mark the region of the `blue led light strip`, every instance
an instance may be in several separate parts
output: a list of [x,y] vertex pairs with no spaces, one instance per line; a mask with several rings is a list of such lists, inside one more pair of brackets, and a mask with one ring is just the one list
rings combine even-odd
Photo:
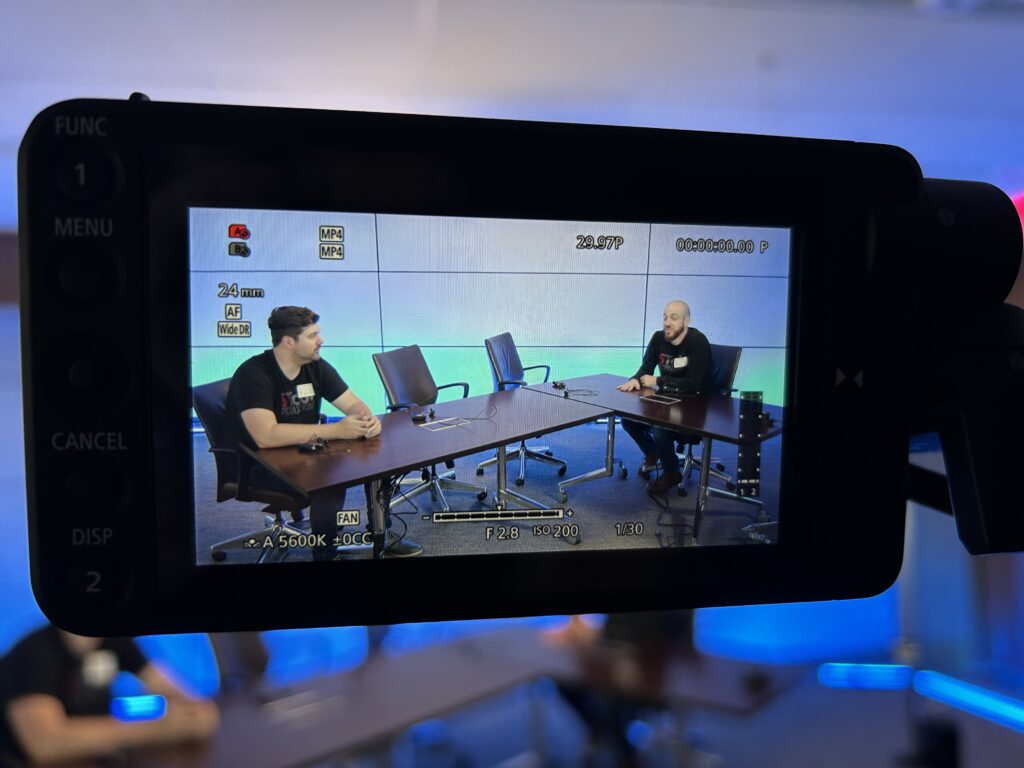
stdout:
[[911,667],[905,665],[875,664],[825,663],[818,667],[818,680],[821,685],[832,688],[875,690],[904,690],[909,687],[913,671]]
[[166,699],[159,695],[139,695],[134,696],[117,697],[111,700],[110,711],[112,716],[118,720],[126,722],[135,722],[159,719],[166,713]]
[[917,671],[913,677],[913,688],[918,694],[966,712],[1018,731],[1024,731],[1024,702],[956,679],[933,671]]

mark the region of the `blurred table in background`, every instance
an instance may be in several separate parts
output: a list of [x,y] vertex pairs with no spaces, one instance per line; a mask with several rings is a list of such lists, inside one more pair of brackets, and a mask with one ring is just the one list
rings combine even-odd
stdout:
[[343,754],[382,748],[411,726],[473,704],[543,677],[574,685],[585,685],[650,702],[682,702],[741,713],[752,711],[797,680],[804,670],[791,667],[765,669],[756,665],[700,656],[668,657],[656,667],[637,663],[637,654],[624,648],[597,646],[583,650],[552,646],[548,637],[534,629],[522,627],[470,637],[393,657],[379,655],[357,669],[316,679],[275,692],[227,699],[222,705],[220,730],[208,744],[183,748],[144,750],[131,754],[131,764],[148,768],[243,765],[250,768],[302,765]]

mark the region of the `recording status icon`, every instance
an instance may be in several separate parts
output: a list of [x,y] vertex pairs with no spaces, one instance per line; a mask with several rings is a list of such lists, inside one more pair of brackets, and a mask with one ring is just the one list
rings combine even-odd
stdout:
[[246,243],[234,241],[228,243],[228,255],[232,256],[249,257],[251,254],[251,249]]
[[228,238],[247,240],[251,237],[251,232],[245,224],[230,224],[228,227]]

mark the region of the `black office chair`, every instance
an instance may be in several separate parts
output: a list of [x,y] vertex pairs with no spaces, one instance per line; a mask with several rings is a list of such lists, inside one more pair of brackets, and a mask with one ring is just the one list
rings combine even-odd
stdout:
[[[710,344],[712,379],[716,390],[724,394],[735,392],[733,385],[742,353],[742,347]],[[694,446],[701,444],[701,437],[680,432],[677,442],[677,448],[681,461],[680,468],[682,479],[678,487],[679,496],[686,496],[685,485],[693,471],[700,473],[704,457],[693,455]],[[708,487],[709,494],[746,501],[754,501],[735,493],[735,480],[724,471],[724,465],[718,458],[710,457],[709,475],[725,482],[726,490]],[[658,464],[641,466],[640,475],[648,479],[652,470],[658,469]]]
[[[374,353],[372,357],[385,390],[389,412],[436,404],[439,390],[455,387],[462,387],[462,398],[468,397],[469,385],[465,382],[458,382],[437,386],[418,345],[411,345],[386,352]],[[438,475],[435,464],[424,469],[421,480],[410,489],[393,498],[390,506],[394,507],[403,501],[429,490],[432,501],[440,500],[445,512],[451,510],[441,489],[473,492],[480,501],[488,497],[487,487],[455,480],[454,462],[446,461],[447,472]]]
[[245,502],[256,502],[264,504],[265,523],[263,527],[215,544],[210,549],[212,559],[218,562],[226,560],[228,550],[252,546],[254,541],[263,542],[268,535],[274,543],[274,548],[261,547],[257,562],[262,564],[272,553],[287,552],[277,545],[281,537],[293,535],[303,536],[308,532],[285,520],[282,512],[297,513],[309,505],[309,499],[298,493],[293,495],[277,491],[251,487],[249,480],[251,461],[237,447],[228,444],[226,406],[230,378],[193,387],[193,406],[204,429],[215,460],[217,481],[216,502],[232,499]]
[[[544,365],[523,366],[511,333],[507,332],[484,340],[490,364],[495,392],[526,386],[525,373],[530,370],[545,369],[543,382],[547,382],[550,375],[550,366]],[[524,439],[515,450],[506,453],[506,460],[519,459],[519,472],[515,482],[518,487],[525,483],[526,461],[530,459],[558,466],[557,475],[565,475],[567,468],[566,462],[553,456],[547,445],[528,447]],[[497,455],[478,464],[476,471],[477,476],[484,474],[485,468],[497,463]]]

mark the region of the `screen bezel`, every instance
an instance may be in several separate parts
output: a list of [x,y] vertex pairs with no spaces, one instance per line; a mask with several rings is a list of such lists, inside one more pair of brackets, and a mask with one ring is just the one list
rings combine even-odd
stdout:
[[[222,124],[210,135],[175,127],[172,141],[153,140],[142,152],[148,187],[149,338],[154,466],[152,503],[157,515],[153,544],[160,596],[170,604],[209,594],[238,594],[241,602],[230,625],[246,624],[238,615],[253,595],[290,602],[276,612],[278,626],[556,612],[721,604],[862,594],[885,585],[901,552],[890,546],[869,565],[840,574],[858,560],[856,548],[836,539],[837,521],[818,512],[826,494],[807,475],[806,466],[818,460],[810,414],[827,407],[820,392],[825,346],[814,319],[827,317],[829,271],[825,255],[834,255],[839,192],[825,170],[812,164],[788,168],[780,159],[744,174],[742,152],[732,166],[716,166],[698,153],[676,156],[641,145],[652,136],[667,141],[665,133],[575,126],[549,126],[386,116],[357,116],[354,125],[303,124],[297,113],[286,132],[274,132],[274,120],[236,132]],[[774,546],[493,555],[372,562],[289,564],[286,585],[280,568],[207,568],[194,565],[191,437],[183,428],[191,408],[188,369],[188,208],[194,206],[370,212],[492,217],[787,227],[791,233],[790,287],[779,540]],[[307,579],[372,585],[338,609],[311,595],[295,596],[293,585]],[[584,183],[585,172],[596,167],[619,182],[617,190]],[[415,605],[388,605],[386,597],[414,582],[417,586]],[[473,583],[495,585],[490,604],[480,604],[479,587],[454,591],[450,585],[464,583],[469,572]],[[505,132],[519,139],[515,145],[493,143]],[[815,584],[803,577],[817,571]],[[574,130],[587,140],[573,141]]]

